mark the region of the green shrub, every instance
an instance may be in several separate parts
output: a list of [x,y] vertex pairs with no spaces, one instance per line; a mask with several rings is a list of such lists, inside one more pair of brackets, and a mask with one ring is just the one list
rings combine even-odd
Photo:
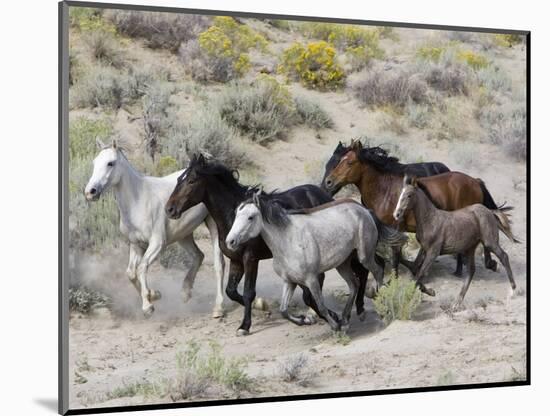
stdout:
[[102,107],[117,110],[130,99],[128,78],[114,69],[109,67],[93,67],[71,88],[69,100],[71,108],[83,108],[88,107],[93,108],[98,107]]
[[318,129],[331,128],[334,124],[332,119],[328,113],[316,102],[314,102],[304,97],[299,96],[294,98],[294,102],[297,114],[300,120],[300,122],[305,124],[311,128]]
[[89,289],[85,286],[77,286],[69,288],[69,310],[84,314],[88,314],[95,308],[104,307],[108,307],[111,302],[110,298],[106,295],[97,291]]
[[442,47],[428,46],[422,46],[424,47],[420,47],[417,51],[417,57],[421,59],[433,61],[439,61],[442,55],[446,50],[446,48],[441,46]]
[[118,226],[119,214],[114,197],[109,193],[103,195],[99,201],[88,203],[84,196],[83,191],[92,173],[93,167],[92,161],[98,151],[95,142],[96,137],[105,141],[112,133],[112,125],[106,119],[94,120],[79,118],[69,123],[69,208],[70,217],[69,222],[69,243],[71,248],[99,251],[104,248],[116,247],[119,243],[120,238]]
[[525,38],[523,35],[515,34],[498,34],[494,35],[494,40],[497,45],[505,47],[512,47],[518,44],[520,44],[524,42]]
[[501,68],[492,65],[485,68],[480,69],[476,74],[479,85],[486,89],[486,91],[491,92],[499,92],[504,94],[512,92],[512,81]]
[[309,88],[324,90],[337,88],[342,85],[345,78],[343,70],[336,61],[336,52],[334,48],[324,41],[308,43],[306,46],[296,43],[284,51],[281,58],[281,62],[279,66],[279,71],[291,78],[299,81]]
[[187,162],[190,156],[199,152],[211,154],[219,161],[232,168],[237,168],[246,161],[243,153],[236,142],[238,135],[233,127],[229,126],[221,117],[216,107],[205,106],[197,109],[193,117],[183,123],[178,119],[173,121],[165,136],[160,140],[161,155],[175,157],[180,167]]
[[111,136],[113,131],[111,123],[106,119],[102,119],[94,120],[83,117],[80,117],[70,121],[69,126],[69,156],[71,161],[80,158],[89,158],[94,156],[97,152],[96,137],[104,141]]
[[280,137],[294,122],[295,105],[288,89],[271,76],[262,75],[251,85],[233,83],[218,97],[216,104],[222,119],[245,135],[249,136],[252,140],[262,143]]
[[417,287],[415,282],[404,278],[391,278],[387,285],[380,288],[378,293],[374,301],[374,306],[376,311],[384,320],[387,325],[394,320],[410,320],[412,315],[420,304],[421,300],[421,292]]
[[112,22],[119,32],[129,37],[144,39],[147,47],[154,49],[158,48],[167,49],[173,52],[177,51],[181,43],[195,38],[200,32],[206,28],[210,20],[208,16],[198,15],[172,13],[117,10],[108,10],[106,14],[107,19]]
[[87,7],[79,7],[69,6],[69,20],[70,26],[83,32],[95,32],[99,31],[106,32],[113,34],[116,32],[116,28],[109,22],[103,18],[103,10]]

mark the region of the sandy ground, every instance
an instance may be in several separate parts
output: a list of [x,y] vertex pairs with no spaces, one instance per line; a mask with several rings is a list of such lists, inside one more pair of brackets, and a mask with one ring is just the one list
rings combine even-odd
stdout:
[[[509,284],[500,264],[497,273],[486,270],[477,255],[477,271],[465,301],[466,310],[450,315],[442,310],[458,293],[463,282],[452,274],[455,259],[441,256],[434,265],[427,281],[437,294],[435,298],[425,297],[412,321],[396,321],[386,327],[374,311],[371,301],[367,301],[368,317],[364,323],[352,318],[348,344],[334,337],[328,325],[321,321],[309,327],[297,327],[282,318],[276,308],[282,283],[272,270],[271,261],[260,262],[257,293],[272,305],[271,312],[254,311],[251,335],[237,338],[236,331],[242,318],[242,308],[226,300],[227,315],[221,319],[209,318],[214,302],[215,281],[209,239],[202,237],[198,242],[206,257],[197,277],[192,299],[185,305],[179,298],[183,271],[162,269],[157,263],[150,272],[150,286],[163,294],[153,317],[147,320],[141,316],[139,297],[124,275],[127,258],[125,249],[100,258],[80,257],[74,264],[84,281],[113,297],[113,310],[100,309],[90,316],[72,316],[70,323],[70,403],[73,408],[168,402],[172,399],[156,395],[110,398],[112,390],[129,384],[176,377],[176,354],[192,339],[204,345],[214,339],[222,346],[225,358],[247,358],[247,372],[253,379],[253,389],[239,393],[241,397],[268,396],[504,381],[525,378],[526,330],[526,296],[509,297]],[[524,164],[512,161],[495,145],[482,144],[474,137],[458,142],[428,140],[421,130],[410,130],[403,138],[382,132],[376,114],[360,107],[356,101],[343,92],[318,93],[292,84],[292,92],[317,99],[334,119],[335,128],[318,132],[305,128],[294,128],[288,138],[265,147],[246,141],[246,153],[254,163],[241,177],[264,183],[266,189],[285,188],[308,182],[318,183],[324,165],[338,142],[362,135],[384,138],[382,144],[399,145],[404,162],[436,160],[446,163],[450,168],[483,178],[498,204],[505,201],[513,207],[514,233],[526,242],[526,173]],[[311,373],[311,382],[305,386],[281,380],[280,364],[301,353],[308,358],[307,371]],[[512,244],[501,235],[502,247],[508,252],[519,288],[526,288],[526,244]],[[327,276],[324,293],[329,305],[341,311],[346,284],[332,270]],[[135,129],[121,110],[117,117],[117,130],[131,133]],[[474,146],[467,163],[455,150],[464,145]],[[501,56],[501,65],[518,66],[517,55]],[[433,33],[417,31],[419,36],[410,39],[412,45]],[[294,307],[303,310],[300,293],[296,293]],[[220,398],[219,394],[205,393],[203,400]],[[401,44],[404,54],[411,45]],[[408,273],[401,268],[402,277]]]
[[[428,282],[436,291],[436,298],[425,297],[412,321],[393,323],[386,327],[373,310],[371,301],[367,300],[368,318],[364,323],[354,318],[349,334],[349,345],[339,343],[326,324],[320,322],[310,327],[297,327],[282,318],[276,308],[281,288],[280,280],[273,271],[269,260],[260,263],[257,293],[273,306],[271,314],[255,310],[250,337],[236,337],[235,332],[242,318],[242,308],[226,300],[227,316],[220,320],[209,318],[214,302],[214,280],[209,239],[203,238],[198,242],[207,257],[196,279],[193,298],[185,305],[179,298],[182,272],[154,266],[150,275],[150,286],[162,291],[163,297],[157,304],[154,317],[148,320],[141,317],[139,298],[124,276],[126,253],[122,251],[108,259],[84,258],[80,267],[86,280],[113,296],[115,305],[112,313],[102,309],[90,317],[74,316],[70,322],[71,403],[73,407],[119,405],[171,401],[171,397],[141,396],[108,399],[108,393],[118,387],[145,380],[152,381],[173,377],[176,371],[176,354],[193,338],[206,346],[207,340],[215,340],[222,346],[224,356],[248,359],[247,373],[254,378],[254,390],[239,393],[241,397],[315,393],[502,381],[525,377],[526,313],[526,296],[509,297],[509,283],[501,267],[494,273],[483,268],[481,254],[477,258],[477,272],[466,298],[466,310],[450,316],[442,310],[458,293],[463,281],[451,274],[454,269],[454,258],[441,256],[432,268]],[[524,167],[510,161],[490,146],[480,146],[480,150],[496,160],[483,170],[468,169],[473,175],[481,175],[499,203],[505,198],[514,207],[514,231],[523,242],[526,238]],[[287,187],[292,177],[308,177],[303,165],[308,162],[307,154],[329,155],[335,141],[317,139],[305,132],[296,134],[292,140],[271,145],[270,160],[281,160],[291,147],[295,155],[286,159],[284,170],[273,166],[264,173],[270,187]],[[311,384],[304,386],[283,382],[279,365],[300,352],[308,357],[307,371],[314,373]],[[502,245],[509,254],[517,283],[522,288],[526,287],[526,244],[512,244],[502,237]],[[333,271],[328,274],[324,292],[329,304],[338,311],[343,307],[342,293],[347,290],[343,280]],[[434,150],[426,145],[434,159],[445,160],[443,144]],[[295,308],[304,309],[299,293],[295,297]],[[220,398],[208,395],[200,400]]]

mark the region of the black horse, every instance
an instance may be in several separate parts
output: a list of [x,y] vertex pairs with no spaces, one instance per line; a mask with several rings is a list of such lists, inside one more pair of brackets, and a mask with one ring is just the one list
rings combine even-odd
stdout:
[[[261,237],[255,238],[232,252],[224,243],[235,218],[235,209],[249,197],[250,188],[241,185],[235,177],[235,172],[218,163],[206,161],[203,155],[193,157],[189,166],[179,178],[176,186],[165,207],[167,215],[171,218],[177,218],[186,210],[200,203],[204,203],[217,224],[219,232],[219,243],[223,253],[230,259],[230,268],[226,292],[229,298],[245,306],[244,317],[237,333],[242,336],[248,334],[251,324],[251,308],[256,295],[255,291],[259,260],[272,258],[271,252]],[[286,191],[265,194],[286,209],[310,208],[333,200],[328,194],[315,185],[301,185]],[[368,272],[355,258],[352,262],[352,267],[360,282],[359,291],[356,301],[357,314],[364,318],[364,295]],[[317,312],[317,307],[307,287],[302,287],[304,303]],[[242,296],[238,293],[237,289],[244,272],[245,282]],[[303,317],[293,323],[301,325],[309,322]],[[320,283],[324,280],[324,275],[320,275]],[[379,257],[378,262],[384,262]]]
[[[438,162],[424,162],[422,163],[399,164],[403,169],[404,173],[410,175],[410,176],[423,177],[431,176],[451,171],[445,164]],[[341,189],[339,188],[328,188],[326,182],[327,176],[333,171],[340,162],[341,158],[350,150],[350,146],[346,146],[340,141],[329,160],[327,162],[325,166],[325,172],[321,184],[321,188],[333,196]],[[368,152],[369,146],[364,146],[364,150]],[[373,147],[373,152],[379,149],[378,147]]]

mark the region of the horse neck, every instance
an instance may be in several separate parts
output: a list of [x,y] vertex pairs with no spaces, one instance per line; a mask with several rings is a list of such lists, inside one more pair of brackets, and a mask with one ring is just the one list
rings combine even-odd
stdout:
[[118,169],[120,169],[120,180],[113,188],[117,204],[120,210],[121,216],[126,217],[131,216],[132,210],[139,207],[139,201],[143,202],[145,198],[140,198],[140,193],[143,189],[144,178],[142,174],[135,170],[126,158],[121,157],[118,162]]
[[268,223],[264,219],[263,228],[262,226],[261,236],[264,241],[269,248],[275,258],[276,257],[284,256],[284,248],[288,246],[287,242],[290,241],[286,238],[286,234],[289,226],[284,227],[275,225]]
[[437,213],[438,210],[423,191],[418,188],[415,192],[415,203],[413,209],[417,226],[417,229],[423,229],[425,224],[433,219],[433,218]]
[[216,223],[219,231],[219,237],[224,240],[229,233],[235,218],[235,210],[239,204],[245,200],[245,192],[239,193],[231,189],[218,180],[214,178],[209,179],[205,192],[205,197],[203,202]]
[[370,168],[370,172],[367,172],[367,168],[363,166],[359,182],[356,184],[360,190],[362,199],[366,204],[369,207],[375,210],[376,214],[380,217],[382,213],[379,212],[379,206],[384,205],[391,206],[395,206],[395,204],[382,204],[382,199],[385,199],[389,192],[390,197],[397,194],[394,190],[401,184],[402,180],[403,179],[393,174],[378,172],[375,168]]

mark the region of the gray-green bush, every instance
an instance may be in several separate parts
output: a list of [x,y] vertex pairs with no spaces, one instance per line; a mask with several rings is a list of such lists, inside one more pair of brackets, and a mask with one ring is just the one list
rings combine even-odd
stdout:
[[87,72],[70,90],[70,107],[74,108],[97,107],[103,107],[113,109],[118,109],[129,100],[129,87],[127,77],[113,68],[99,66],[90,68]]
[[179,56],[186,69],[188,74],[196,81],[203,83],[212,82],[227,82],[240,76],[239,72],[235,68],[233,64],[233,59],[229,57],[210,55],[203,50],[196,39],[193,39],[181,44],[179,51]]
[[333,121],[329,114],[318,103],[301,96],[296,96],[294,100],[297,115],[300,122],[305,124],[311,128],[317,129],[330,128],[334,125]]
[[81,285],[69,288],[69,310],[84,314],[88,314],[95,308],[104,307],[108,307],[111,301],[109,297],[104,294]]
[[287,130],[295,121],[294,115],[295,109],[294,102],[288,90],[274,79],[267,77],[258,81],[251,85],[240,83],[233,83],[217,97],[216,106],[223,120],[238,130],[244,135],[248,135],[252,140],[260,143],[282,137]]
[[469,87],[471,83],[473,72],[467,65],[457,60],[454,53],[448,51],[442,53],[441,57],[436,60],[419,60],[414,67],[413,71],[421,75],[422,79],[431,87],[441,92],[451,95],[463,94],[467,95],[469,91]]
[[376,312],[381,316],[387,325],[394,320],[410,320],[414,312],[420,304],[421,300],[421,292],[417,287],[415,282],[411,280],[403,278],[392,278],[387,284],[381,288],[373,302]]
[[89,51],[92,57],[98,62],[108,66],[112,66],[116,68],[121,68],[125,66],[126,62],[125,55],[118,42],[112,34],[108,32],[95,30],[87,32],[84,34],[82,39]]
[[482,109],[480,116],[480,122],[487,132],[487,137],[490,142],[501,146],[509,156],[521,161],[526,160],[527,156],[526,137],[527,119],[526,108],[524,102],[517,103],[507,102],[503,104],[494,104]]

